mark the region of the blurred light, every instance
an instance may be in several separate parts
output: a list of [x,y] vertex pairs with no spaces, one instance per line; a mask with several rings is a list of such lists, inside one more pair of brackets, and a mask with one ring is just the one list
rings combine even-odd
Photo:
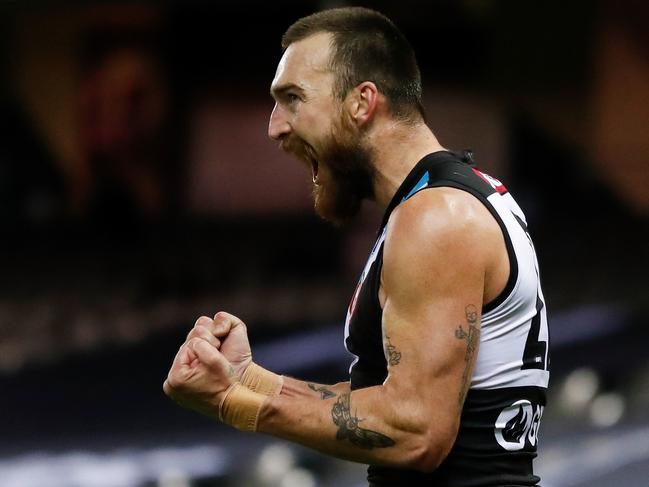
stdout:
[[[54,454],[36,453],[7,458],[0,458],[0,486],[5,487],[136,487],[146,483],[156,484],[161,481],[180,479],[179,473],[184,472],[191,477],[215,476],[223,473],[229,461],[225,449],[211,445],[196,445],[189,447],[159,448],[149,450],[131,449],[123,449],[105,453],[83,452],[73,452]],[[189,484],[175,483],[168,484],[164,487],[183,487]]]
[[280,482],[292,468],[295,463],[295,455],[291,449],[287,446],[282,444],[275,444],[265,447],[259,457],[256,470],[258,478],[264,481],[273,483]]
[[618,423],[624,414],[626,404],[624,399],[619,393],[608,393],[606,394],[602,394],[595,398],[590,408],[590,418],[592,423],[599,427],[609,427]]
[[316,482],[315,478],[311,472],[303,468],[294,468],[287,473],[282,479],[278,487],[316,487]]
[[641,472],[644,468],[637,470],[632,466],[649,465],[649,425],[637,425],[632,428],[615,428],[603,431],[591,428],[583,434],[563,436],[550,443],[545,443],[543,447],[544,452],[535,463],[535,471],[539,473],[543,481],[542,485],[546,487],[591,486],[605,487],[613,486],[618,487],[647,486],[646,478],[632,483],[622,481],[602,483],[603,476],[609,479],[618,478],[625,470]]
[[158,487],[190,487],[191,483],[186,473],[180,470],[174,469],[170,469],[163,472],[158,480]]
[[571,372],[565,379],[559,398],[560,405],[565,412],[570,413],[575,413],[585,409],[590,402],[595,396],[599,388],[599,378],[596,372],[590,368],[580,368]]

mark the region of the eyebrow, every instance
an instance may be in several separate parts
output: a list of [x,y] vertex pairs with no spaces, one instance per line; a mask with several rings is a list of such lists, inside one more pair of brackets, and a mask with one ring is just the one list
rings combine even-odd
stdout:
[[295,90],[301,94],[305,93],[303,89],[297,85],[293,83],[287,83],[277,86],[271,87],[270,91],[271,97],[275,98],[279,97],[284,94],[288,91]]

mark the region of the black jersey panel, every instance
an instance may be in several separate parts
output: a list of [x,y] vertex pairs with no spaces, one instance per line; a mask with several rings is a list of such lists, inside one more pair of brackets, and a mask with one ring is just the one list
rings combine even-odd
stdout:
[[[383,486],[449,487],[528,487],[538,485],[539,477],[533,475],[532,462],[536,455],[536,446],[539,423],[545,403],[545,390],[537,387],[515,387],[492,390],[471,390],[467,396],[457,440],[447,458],[434,473],[424,473],[412,470],[372,466],[368,467],[368,480],[371,486]],[[496,425],[504,415],[503,427],[499,438],[496,433]]]
[[[349,335],[346,340],[346,344],[348,351],[359,357],[359,361],[355,364],[350,373],[351,390],[382,384],[387,376],[387,362],[383,351],[382,334],[382,310],[378,297],[380,285],[380,275],[382,266],[383,246],[379,250],[375,261],[361,286],[353,315],[350,322]],[[372,326],[363,326],[363,323],[372,323]]]

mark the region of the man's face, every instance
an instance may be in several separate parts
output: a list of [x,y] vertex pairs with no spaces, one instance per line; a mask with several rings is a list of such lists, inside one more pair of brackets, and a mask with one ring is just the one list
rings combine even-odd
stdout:
[[358,212],[362,199],[373,197],[372,184],[373,166],[371,160],[371,151],[364,146],[362,133],[346,111],[343,103],[333,95],[334,74],[328,67],[330,52],[330,34],[319,33],[292,44],[288,47],[279,63],[276,74],[271,86],[271,93],[276,102],[269,123],[269,137],[279,141],[282,149],[294,155],[310,167],[313,174],[315,206],[316,211],[321,217],[338,224],[344,223]]

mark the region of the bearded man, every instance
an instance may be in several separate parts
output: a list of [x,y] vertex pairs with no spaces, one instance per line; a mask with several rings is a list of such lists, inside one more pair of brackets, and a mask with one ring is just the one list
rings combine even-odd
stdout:
[[364,198],[384,209],[383,222],[349,307],[345,327],[345,346],[354,356],[349,381],[329,386],[276,375],[254,363],[243,321],[225,312],[199,318],[175,359],[163,389],[175,401],[245,431],[257,431],[290,440],[340,458],[369,464],[368,479],[370,486],[443,486],[450,487],[533,486],[540,482],[532,467],[549,376],[548,333],[546,312],[535,253],[523,213],[501,182],[476,169],[469,153],[457,154],[444,149],[424,121],[420,76],[413,49],[392,22],[380,13],[362,7],[326,10],[298,20],[283,35],[283,54],[270,89],[276,103],[270,118],[269,135],[310,167],[313,177],[316,213],[335,223],[343,223],[356,214]]

